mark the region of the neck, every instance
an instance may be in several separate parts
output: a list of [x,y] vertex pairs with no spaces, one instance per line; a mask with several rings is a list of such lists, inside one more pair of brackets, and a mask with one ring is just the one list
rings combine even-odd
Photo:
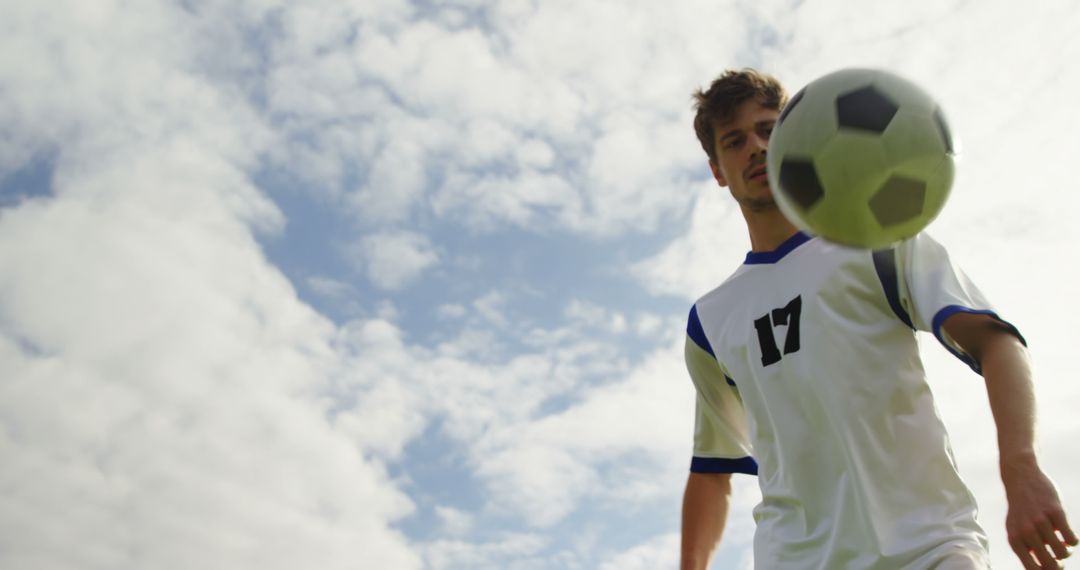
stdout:
[[756,252],[766,252],[775,250],[799,230],[785,218],[777,207],[765,210],[751,211],[743,207],[742,211],[747,224],[751,242],[751,251]]

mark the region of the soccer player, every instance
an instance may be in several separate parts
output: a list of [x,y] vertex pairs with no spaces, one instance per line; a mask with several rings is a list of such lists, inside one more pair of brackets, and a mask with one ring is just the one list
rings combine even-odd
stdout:
[[1030,367],[1023,337],[996,312],[937,242],[923,233],[888,250],[874,252],[842,247],[802,234],[777,210],[765,174],[767,142],[787,95],[776,79],[753,70],[727,71],[696,97],[695,129],[717,183],[730,191],[745,219],[752,247],[743,264],[723,283],[694,303],[687,327],[686,360],[697,394],[694,451],[683,503],[682,568],[704,570],[725,526],[732,473],[757,474],[763,500],[755,509],[755,566],[768,569],[988,569],[986,534],[976,521],[976,503],[957,472],[943,425],[935,409],[918,352],[915,331],[928,331],[984,378],[997,431],[1001,475],[1009,505],[1006,526],[1011,547],[1026,568],[1058,568],[1078,539],[1067,523],[1055,486],[1038,466],[1034,440],[1035,409]]

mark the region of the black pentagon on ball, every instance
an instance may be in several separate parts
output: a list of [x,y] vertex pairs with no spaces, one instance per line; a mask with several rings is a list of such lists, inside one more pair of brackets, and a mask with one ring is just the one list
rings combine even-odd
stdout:
[[781,124],[786,118],[791,111],[802,99],[805,94],[805,87],[797,92],[786,104],[780,114],[777,121],[777,125]]
[[887,180],[869,201],[869,206],[878,223],[883,227],[889,227],[909,221],[922,213],[926,194],[926,185],[923,181],[901,176],[893,176]]
[[947,122],[946,122],[942,111],[940,107],[935,109],[933,116],[934,121],[938,129],[944,143],[947,153],[951,155],[955,154],[951,134]]
[[838,96],[836,100],[837,119],[839,128],[855,129],[878,133],[883,133],[900,107],[896,104],[875,87],[871,85]]
[[804,210],[808,210],[818,202],[824,195],[824,190],[813,163],[810,159],[803,159],[785,158],[780,165],[779,182],[781,191]]

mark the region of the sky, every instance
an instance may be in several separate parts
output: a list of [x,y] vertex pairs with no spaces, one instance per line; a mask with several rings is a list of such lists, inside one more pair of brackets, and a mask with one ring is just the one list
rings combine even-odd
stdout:
[[[918,82],[942,104],[962,151],[951,199],[930,230],[1028,340],[1035,365],[1041,465],[1056,480],[1074,526],[1080,526],[1080,419],[1075,365],[1077,253],[1076,131],[1080,130],[1080,6],[1070,0],[1017,4],[1003,1],[791,1],[279,0],[0,0],[0,567],[27,569],[651,569],[676,567],[681,496],[690,458],[694,393],[681,358],[689,305],[737,267],[750,244],[741,215],[711,176],[691,126],[691,92],[728,68],[755,66],[775,74],[793,91],[816,77],[844,67],[886,68]],[[997,470],[995,431],[980,378],[926,335],[921,348],[962,475],[976,493],[997,568],[1017,567],[1004,537],[1005,500]],[[736,475],[729,526],[713,568],[750,568],[756,480]]]

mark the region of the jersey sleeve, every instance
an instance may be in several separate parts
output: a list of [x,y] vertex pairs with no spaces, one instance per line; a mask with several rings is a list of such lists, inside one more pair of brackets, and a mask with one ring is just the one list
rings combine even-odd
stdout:
[[702,328],[695,307],[691,311],[688,323],[685,350],[686,365],[696,390],[695,430],[691,471],[703,473],[736,473],[757,474],[757,462],[753,459],[744,409],[735,383],[726,373],[716,358]]
[[1014,326],[1001,318],[988,300],[962,270],[953,263],[944,247],[925,233],[920,234],[900,244],[896,251],[898,265],[901,269],[900,294],[904,306],[912,320],[912,325],[918,330],[931,332],[946,349],[968,365],[977,373],[981,374],[979,363],[962,349],[943,329],[942,325],[948,317],[959,312],[965,312],[990,315],[1026,345],[1024,338]]

